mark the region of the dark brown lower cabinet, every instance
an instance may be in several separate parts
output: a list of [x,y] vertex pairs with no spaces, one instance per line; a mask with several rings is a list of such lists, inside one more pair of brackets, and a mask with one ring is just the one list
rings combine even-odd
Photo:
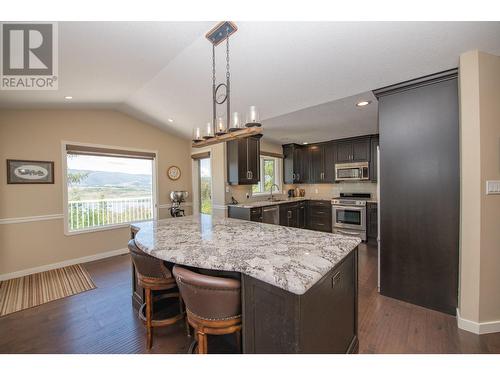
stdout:
[[[332,219],[331,202],[326,200],[309,200],[303,201],[279,204],[279,225],[298,228],[315,230],[327,232],[332,232]],[[262,207],[249,208],[229,206],[227,215],[231,218],[253,221],[262,222]]]
[[307,219],[306,221],[308,229],[321,231],[328,232],[332,232],[332,219],[331,202],[322,200],[311,200],[307,202]]
[[339,264],[327,274],[303,295],[297,295],[242,274],[243,332],[243,353],[275,354],[288,353],[354,353],[358,351],[357,322],[358,309],[357,304],[357,248]]
[[302,229],[306,228],[307,216],[307,205],[305,201],[304,202],[300,202],[298,203],[297,214],[297,227]]
[[228,209],[228,217],[233,218],[245,220],[258,222],[262,222],[262,207],[248,208],[229,206]]
[[279,217],[280,215],[279,221],[280,225],[290,227],[298,227],[298,203],[288,203],[286,204],[281,204],[279,207]]

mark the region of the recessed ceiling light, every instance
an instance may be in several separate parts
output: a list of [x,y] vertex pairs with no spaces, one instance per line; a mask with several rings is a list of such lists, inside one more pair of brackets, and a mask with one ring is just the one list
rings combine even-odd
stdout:
[[370,101],[361,101],[357,103],[356,106],[361,107],[363,107],[368,105],[372,102]]
[[303,145],[307,145],[309,143],[307,142],[303,142]]
[[171,123],[175,120],[172,119],[170,117],[167,121]]
[[65,96],[65,99],[67,100],[71,100],[74,98],[71,96]]

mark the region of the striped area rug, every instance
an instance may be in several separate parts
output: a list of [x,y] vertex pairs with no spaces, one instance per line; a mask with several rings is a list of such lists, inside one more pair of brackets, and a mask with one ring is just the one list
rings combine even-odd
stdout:
[[0,282],[0,316],[1,316],[40,305],[52,301],[94,289],[95,285],[87,271],[81,265],[74,265],[8,280]]

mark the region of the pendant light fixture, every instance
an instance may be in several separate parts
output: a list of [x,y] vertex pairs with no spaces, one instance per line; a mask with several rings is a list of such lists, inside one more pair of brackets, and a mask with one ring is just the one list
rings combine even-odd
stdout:
[[[226,142],[233,139],[247,137],[261,133],[262,130],[258,111],[256,106],[250,105],[244,125],[239,112],[230,113],[230,96],[231,92],[230,77],[229,37],[238,30],[236,25],[230,21],[223,21],[218,24],[206,34],[206,38],[211,42],[212,46],[212,122],[207,124],[205,130],[198,128],[193,129],[193,147],[201,147],[222,142]],[[216,46],[224,41],[226,41],[226,78],[225,83],[216,84]],[[222,116],[217,116],[217,108],[225,103],[225,110]]]

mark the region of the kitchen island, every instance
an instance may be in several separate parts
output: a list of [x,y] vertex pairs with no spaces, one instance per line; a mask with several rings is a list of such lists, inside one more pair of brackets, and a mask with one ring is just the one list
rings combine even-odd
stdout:
[[[180,218],[134,223],[131,228],[136,245],[146,253],[172,264],[178,264],[202,269],[237,273],[241,279],[242,288],[243,353],[349,353],[357,351],[357,247],[361,240],[352,237],[207,215],[195,215]],[[134,300],[142,299],[140,291],[134,290]]]

